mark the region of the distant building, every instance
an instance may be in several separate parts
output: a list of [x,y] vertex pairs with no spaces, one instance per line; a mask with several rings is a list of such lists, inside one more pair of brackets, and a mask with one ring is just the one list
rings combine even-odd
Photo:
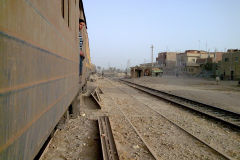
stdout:
[[213,55],[213,63],[217,63],[221,61],[222,59],[222,55],[227,52],[210,52],[210,55]]
[[158,65],[155,61],[152,65],[152,63],[146,63],[140,64],[140,66],[147,67],[151,67],[153,64],[153,67],[157,67]]
[[176,56],[176,62],[177,72],[179,73],[183,73],[187,62],[186,61],[186,57],[185,59],[186,55],[185,53],[178,53]]
[[158,54],[158,58],[157,56],[156,60],[158,64],[163,70],[165,74],[171,74],[175,73],[176,65],[176,56],[178,52],[161,52],[159,53]]
[[144,71],[142,67],[136,66],[135,67],[131,67],[131,78],[136,78],[144,76]]
[[177,59],[176,63],[177,67],[177,71],[178,73],[182,73],[186,74],[191,75],[197,74],[201,72],[200,64],[196,63],[197,61],[197,59],[202,59],[200,58],[206,59],[208,56],[207,52],[203,51],[195,50],[187,50],[183,53],[180,53],[176,55]]
[[222,79],[229,80],[240,80],[240,50],[236,49],[229,49],[226,53],[222,55],[222,62],[220,64],[220,76]]
[[162,70],[159,68],[157,63],[153,63],[153,65],[152,67],[152,63],[146,63],[142,64],[138,65],[140,66],[131,67],[131,78],[135,78],[145,76],[161,76],[162,74]]
[[209,52],[198,50],[186,50],[184,53],[180,53],[176,55],[176,63],[177,71],[179,74],[196,75],[202,73],[207,68],[209,73],[210,71],[212,75],[210,76],[215,76],[216,74],[217,63],[222,60],[222,54],[223,56],[224,52]]

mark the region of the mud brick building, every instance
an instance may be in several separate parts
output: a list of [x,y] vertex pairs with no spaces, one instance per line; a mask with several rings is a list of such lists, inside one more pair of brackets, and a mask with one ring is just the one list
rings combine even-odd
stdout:
[[238,49],[230,49],[226,52],[228,53],[223,54],[222,59],[222,61],[220,65],[220,75],[222,79],[227,80],[240,80],[240,50]]
[[196,63],[198,58],[207,58],[208,56],[207,52],[203,51],[195,50],[187,50],[183,53],[180,53],[176,55],[176,59],[177,59],[176,63],[177,67],[177,72],[181,73],[188,74],[192,75],[197,74],[201,72],[200,65]]
[[176,65],[176,56],[178,52],[160,52],[159,54],[158,52],[158,57],[156,59],[157,63],[163,70],[165,74],[173,74],[175,73]]

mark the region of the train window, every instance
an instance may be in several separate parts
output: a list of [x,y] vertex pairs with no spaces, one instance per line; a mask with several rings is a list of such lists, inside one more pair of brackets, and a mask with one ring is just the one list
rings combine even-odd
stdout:
[[70,1],[68,0],[68,28],[70,25]]
[[61,8],[62,16],[64,19],[64,0],[61,0]]
[[70,0],[61,0],[61,13],[64,20],[65,18],[65,22],[69,25],[67,26],[70,27],[70,22],[71,24],[70,19]]

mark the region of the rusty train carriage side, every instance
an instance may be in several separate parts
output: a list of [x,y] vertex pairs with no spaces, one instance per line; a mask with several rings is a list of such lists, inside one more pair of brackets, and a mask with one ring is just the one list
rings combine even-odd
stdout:
[[[79,94],[79,89],[83,86],[86,81],[82,81],[79,85],[79,68],[78,25],[78,17],[85,19],[83,5],[81,0],[11,0],[1,0],[0,3],[0,159],[33,159],[51,132],[74,99]],[[84,29],[84,49],[86,56],[84,63],[84,72],[89,71],[91,66],[88,42],[87,31]],[[84,73],[81,79],[86,79],[88,74]]]

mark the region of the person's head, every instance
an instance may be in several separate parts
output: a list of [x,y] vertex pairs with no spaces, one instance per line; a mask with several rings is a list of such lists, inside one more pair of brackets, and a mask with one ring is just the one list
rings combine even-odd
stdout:
[[79,30],[82,30],[85,25],[85,21],[83,19],[79,19]]

